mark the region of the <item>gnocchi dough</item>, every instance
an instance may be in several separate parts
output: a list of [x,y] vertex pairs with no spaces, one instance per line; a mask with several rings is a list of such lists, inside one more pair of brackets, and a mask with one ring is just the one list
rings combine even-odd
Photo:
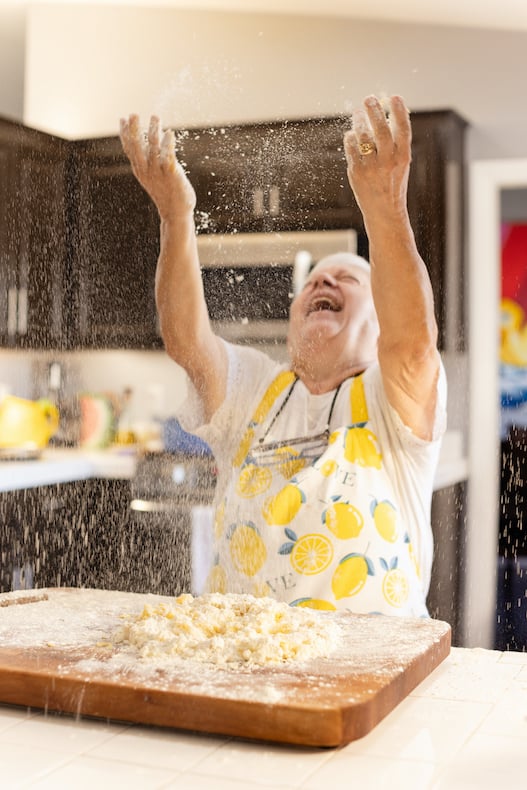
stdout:
[[212,593],[196,597],[189,594],[182,595],[171,602],[145,606],[140,615],[123,615],[123,624],[114,635],[112,642],[117,648],[129,646],[135,649],[140,659],[161,664],[179,659],[224,666],[257,666],[278,665],[287,662],[298,662],[329,655],[338,644],[340,629],[331,614],[307,608],[294,607],[267,597],[259,598],[246,594],[226,594]]

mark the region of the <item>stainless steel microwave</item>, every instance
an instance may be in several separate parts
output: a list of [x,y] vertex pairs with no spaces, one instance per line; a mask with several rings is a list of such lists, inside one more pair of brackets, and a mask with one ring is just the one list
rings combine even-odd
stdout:
[[357,252],[357,235],[353,229],[335,230],[257,233],[207,234],[198,235],[198,246],[205,296],[215,331],[221,336],[234,342],[254,343],[285,342],[290,303],[311,267],[324,256],[341,251]]

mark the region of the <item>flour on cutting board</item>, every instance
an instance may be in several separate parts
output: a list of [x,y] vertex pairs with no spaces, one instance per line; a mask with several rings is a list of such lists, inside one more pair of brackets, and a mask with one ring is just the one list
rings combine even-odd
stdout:
[[167,689],[179,685],[185,692],[274,703],[293,695],[296,704],[298,697],[291,680],[296,676],[309,685],[310,694],[324,699],[328,687],[338,692],[339,678],[394,674],[432,643],[441,639],[448,625],[436,621],[300,609],[267,598],[259,599],[244,595],[181,596],[177,599],[154,595],[83,589],[35,590],[33,602],[29,591],[21,598],[15,593],[0,595],[0,646],[52,654],[62,676],[82,676],[87,681],[94,678],[146,683],[150,688]]

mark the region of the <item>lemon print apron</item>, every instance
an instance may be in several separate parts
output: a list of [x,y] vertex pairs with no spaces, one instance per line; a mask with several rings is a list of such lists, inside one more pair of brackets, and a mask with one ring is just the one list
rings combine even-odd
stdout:
[[[428,616],[418,566],[383,461],[375,430],[369,419],[362,375],[352,379],[349,391],[349,423],[322,435],[266,444],[257,438],[287,405],[287,401],[298,379],[291,371],[283,371],[269,386],[246,430],[233,462],[231,479],[215,517],[215,560],[207,581],[207,591],[247,593],[259,596],[267,595],[290,604],[328,610],[345,609],[362,613],[379,613],[412,616]],[[274,403],[282,400],[277,410]]]

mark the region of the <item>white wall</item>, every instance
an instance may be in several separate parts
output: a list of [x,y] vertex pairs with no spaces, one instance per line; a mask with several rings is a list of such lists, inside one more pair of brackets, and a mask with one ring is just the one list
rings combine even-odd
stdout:
[[155,110],[168,125],[185,126],[342,113],[369,92],[402,93],[412,109],[455,108],[470,122],[469,158],[523,157],[527,148],[527,117],[523,104],[527,33],[454,27],[352,20],[345,18],[198,11],[164,8],[38,5],[28,11],[24,122],[71,137],[117,134],[119,116],[135,110],[145,117]]
[[0,0],[0,73],[3,77],[0,81],[0,115],[17,120],[22,120],[23,116],[24,94],[25,39],[26,22],[24,13],[19,4],[5,0]]

